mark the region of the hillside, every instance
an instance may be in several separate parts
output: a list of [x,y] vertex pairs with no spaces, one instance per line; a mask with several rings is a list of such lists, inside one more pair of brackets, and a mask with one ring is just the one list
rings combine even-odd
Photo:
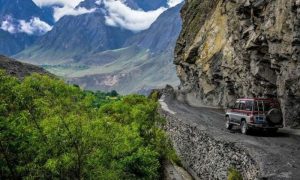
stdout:
[[281,103],[281,107],[284,114],[285,124],[289,126],[300,126],[300,88],[299,39],[300,35],[299,24],[299,10],[300,2],[295,0],[289,1],[276,0],[272,1],[264,1],[258,0],[250,1],[227,1],[209,0],[201,1],[193,0],[187,2],[182,9],[183,29],[177,42],[175,53],[175,62],[181,82],[180,89],[184,99],[192,105],[200,106],[204,105],[225,107],[231,104],[239,97],[267,97],[278,98]]
[[14,59],[9,58],[2,55],[0,55],[0,69],[5,70],[7,74],[14,76],[15,76],[20,79],[24,79],[25,77],[30,75],[34,73],[53,76],[48,72],[42,68],[40,67],[25,63],[23,63],[19,62]]

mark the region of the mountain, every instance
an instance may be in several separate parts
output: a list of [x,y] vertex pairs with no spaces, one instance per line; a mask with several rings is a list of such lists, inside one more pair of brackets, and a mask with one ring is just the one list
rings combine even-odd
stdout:
[[129,7],[131,7],[135,9],[142,9],[146,11],[154,10],[159,8],[162,7],[167,7],[167,1],[165,0],[157,0],[153,1],[145,0],[127,0],[126,3]]
[[299,51],[300,25],[299,27],[300,17],[299,15],[300,5],[299,1],[294,0],[288,1],[262,1],[258,0],[248,1],[228,1],[224,3],[217,0],[207,0],[201,1],[195,0],[188,1],[183,8],[182,14],[183,20],[183,29],[177,42],[175,61],[181,83],[180,87],[181,93],[188,103],[200,106],[204,105],[225,107],[230,104],[233,104],[238,97],[266,97],[279,99],[284,117],[285,125],[292,126],[300,126],[300,60]]
[[50,8],[42,9],[35,4],[32,0],[0,0],[0,21],[3,21],[7,16],[11,16],[16,19],[29,20],[33,17],[38,17],[49,24],[53,24],[55,22],[54,21],[51,10],[48,9]]
[[36,64],[55,64],[73,60],[76,57],[78,57],[84,54],[120,48],[123,44],[125,39],[133,34],[131,31],[126,30],[114,27],[107,26],[103,15],[100,11],[93,13],[85,14],[77,16],[64,16],[57,22],[51,31],[40,38],[29,48],[17,55],[16,57],[32,62]]
[[[75,16],[65,16],[58,21],[54,26],[52,30],[41,37],[31,46],[15,56],[14,57],[22,61],[40,65],[44,67],[51,72],[64,78],[71,83],[78,84],[85,89],[110,91],[115,90],[123,94],[138,92],[147,93],[150,89],[164,86],[167,84],[177,85],[178,81],[174,65],[172,63],[174,46],[181,28],[181,19],[179,13],[182,5],[171,8],[162,13],[148,29],[140,32],[133,32],[124,28],[111,26],[107,25],[105,7],[103,4],[95,4],[96,0],[86,0],[79,4],[77,8],[82,7],[89,9],[97,7],[94,12]],[[156,2],[152,6],[148,6],[146,1],[140,1],[143,6],[137,9],[155,8],[162,4]],[[125,1],[133,7],[139,5],[138,1]],[[162,3],[166,5],[166,1],[158,1]]]
[[46,23],[47,23],[46,27],[49,28],[54,22],[52,15],[52,10],[48,8],[42,9],[34,4],[32,0],[0,0],[0,54],[13,55],[21,51],[32,44],[41,34],[44,30],[38,28],[44,28]]
[[[65,62],[70,60],[77,59],[86,54],[91,54],[108,50],[112,50],[128,46],[131,42],[136,41],[141,38],[135,36],[137,40],[132,40],[125,45],[124,42],[135,34],[131,31],[119,27],[107,26],[105,18],[106,15],[103,11],[105,8],[103,4],[97,4],[95,0],[85,0],[79,4],[76,8],[81,8],[83,7],[87,9],[98,8],[94,13],[89,13],[76,16],[65,16],[58,21],[50,32],[39,38],[37,42],[31,47],[16,56],[17,57],[25,60],[30,59],[30,61],[39,64],[55,64],[61,62]],[[167,5],[166,0],[161,0],[153,2],[141,0],[135,1],[131,0],[127,0],[125,4],[134,9],[153,10]],[[180,20],[176,20],[169,29],[164,29],[165,30],[171,30],[169,34],[175,33],[171,29],[177,26],[175,31],[177,32],[180,27]],[[164,32],[160,30],[156,32],[156,36],[161,33],[160,37],[163,37]],[[174,20],[174,16],[166,18],[165,16],[165,21]],[[165,41],[169,42],[170,40],[165,38],[170,36],[165,36],[160,42]],[[151,34],[143,34],[140,36],[146,40],[145,36]],[[157,38],[151,36],[151,38],[155,38],[150,42],[157,41]],[[174,35],[171,40],[177,37]],[[158,29],[159,27],[153,27]],[[153,30],[148,32],[154,32]]]
[[[182,5],[179,5],[166,11],[155,21],[149,29],[141,32],[128,39],[123,48],[96,53],[84,55],[77,59],[77,64],[46,66],[45,68],[59,75],[64,77],[71,83],[80,85],[86,89],[97,90],[99,89],[107,91],[116,90],[122,94],[126,94],[134,92],[147,94],[151,89],[165,86],[167,83],[175,86],[179,83],[175,71],[175,67],[173,64],[173,54],[175,43],[181,29],[181,21],[179,13]],[[170,33],[163,33],[167,31]]]
[[143,49],[149,49],[154,53],[159,53],[168,51],[172,51],[173,52],[179,32],[181,31],[181,19],[179,14],[181,7],[182,9],[182,4],[180,4],[175,7],[168,10],[159,16],[158,18],[152,25],[149,29],[141,32],[130,38],[125,42],[124,47],[129,46],[135,46],[139,47]]
[[8,32],[1,29],[0,30],[0,53],[6,55],[12,55],[18,52],[23,50],[25,48],[30,46],[35,41],[37,37],[32,36],[28,36],[28,35],[24,33],[20,33],[12,34]]

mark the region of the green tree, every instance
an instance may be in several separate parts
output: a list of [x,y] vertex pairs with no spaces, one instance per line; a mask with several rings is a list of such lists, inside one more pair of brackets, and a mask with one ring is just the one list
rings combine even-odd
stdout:
[[[110,99],[105,93],[97,92],[83,91],[78,87],[65,84],[62,80],[35,74],[20,81],[13,77],[5,75],[4,71],[0,71],[0,179],[18,178],[33,179],[155,179],[159,178],[160,160],[175,157],[174,152],[164,133],[159,127],[164,121],[156,112],[158,102],[139,95],[132,95]],[[109,95],[116,95],[114,92]]]

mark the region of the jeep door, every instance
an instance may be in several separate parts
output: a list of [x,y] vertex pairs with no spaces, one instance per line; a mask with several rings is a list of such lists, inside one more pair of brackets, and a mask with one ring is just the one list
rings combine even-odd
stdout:
[[241,120],[244,119],[245,119],[246,115],[245,116],[246,105],[246,101],[240,101],[239,103],[239,107],[236,114],[236,123],[241,123]]
[[239,103],[241,102],[237,101],[236,102],[231,112],[231,117],[230,115],[231,121],[232,121],[236,123],[238,122],[239,113],[238,115],[239,111]]

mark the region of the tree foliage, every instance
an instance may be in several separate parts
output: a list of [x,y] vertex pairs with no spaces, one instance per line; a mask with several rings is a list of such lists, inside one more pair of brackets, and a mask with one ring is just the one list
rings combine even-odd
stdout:
[[0,71],[0,179],[16,179],[20,178],[29,179],[157,179],[159,176],[160,160],[174,155],[164,133],[157,125],[164,122],[156,112],[157,104],[155,100],[148,99],[143,96],[135,95],[121,97],[115,92],[111,92],[111,96],[100,92],[95,93],[82,90],[76,86],[66,85],[63,81],[36,74],[26,77],[22,82]]

